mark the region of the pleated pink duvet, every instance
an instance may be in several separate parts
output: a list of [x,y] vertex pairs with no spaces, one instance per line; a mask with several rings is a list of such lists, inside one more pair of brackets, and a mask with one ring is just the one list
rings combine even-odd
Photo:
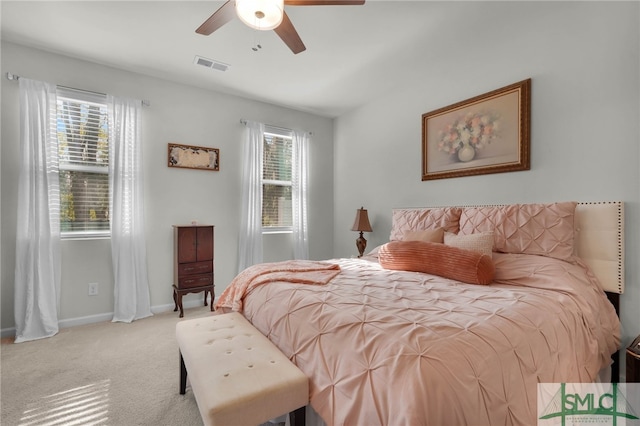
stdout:
[[360,259],[335,259],[329,262],[340,264],[341,272],[326,285],[313,285],[273,282],[251,288],[243,298],[243,313],[258,329],[272,340],[310,379],[311,404],[328,425],[531,425],[536,423],[536,384],[540,382],[592,382],[601,368],[606,367],[619,344],[619,323],[613,308],[591,275],[579,265],[540,256],[516,254],[494,254],[496,277],[494,284],[486,286],[466,284],[423,273],[383,270],[377,262]]

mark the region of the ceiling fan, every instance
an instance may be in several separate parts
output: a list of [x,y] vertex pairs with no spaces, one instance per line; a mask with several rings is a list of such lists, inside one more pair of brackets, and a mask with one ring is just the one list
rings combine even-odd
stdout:
[[259,30],[274,30],[295,55],[307,49],[306,48],[295,28],[284,10],[284,5],[295,6],[340,5],[363,5],[366,0],[229,0],[215,12],[195,31],[199,34],[209,35],[237,16],[244,23],[250,27]]

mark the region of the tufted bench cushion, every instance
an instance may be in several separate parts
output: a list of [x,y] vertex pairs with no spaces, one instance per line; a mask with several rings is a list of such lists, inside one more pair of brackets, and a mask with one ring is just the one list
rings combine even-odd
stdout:
[[308,378],[271,342],[254,327],[238,312],[180,321],[176,326],[176,334],[181,356],[181,374],[180,393],[185,394],[187,371],[192,390],[205,425],[257,425],[286,413],[292,413],[291,424],[304,422],[304,410],[298,410],[307,405],[309,396]]

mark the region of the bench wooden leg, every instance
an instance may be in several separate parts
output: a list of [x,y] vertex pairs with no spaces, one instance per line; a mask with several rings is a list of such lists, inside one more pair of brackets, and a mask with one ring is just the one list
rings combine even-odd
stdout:
[[183,357],[180,351],[180,394],[183,395],[186,393],[186,388],[187,372]]
[[306,416],[306,407],[304,406],[302,407],[289,413],[289,417],[290,423],[291,426],[305,426]]

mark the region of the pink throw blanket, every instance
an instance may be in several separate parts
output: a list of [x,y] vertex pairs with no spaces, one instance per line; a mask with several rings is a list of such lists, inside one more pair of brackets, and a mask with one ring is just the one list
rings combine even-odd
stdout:
[[277,281],[301,284],[322,285],[326,284],[340,272],[340,265],[323,262],[300,260],[292,260],[280,262],[258,264],[247,268],[238,275],[224,291],[216,304],[216,309],[230,310],[242,312],[243,304],[243,299],[248,292],[257,286]]

